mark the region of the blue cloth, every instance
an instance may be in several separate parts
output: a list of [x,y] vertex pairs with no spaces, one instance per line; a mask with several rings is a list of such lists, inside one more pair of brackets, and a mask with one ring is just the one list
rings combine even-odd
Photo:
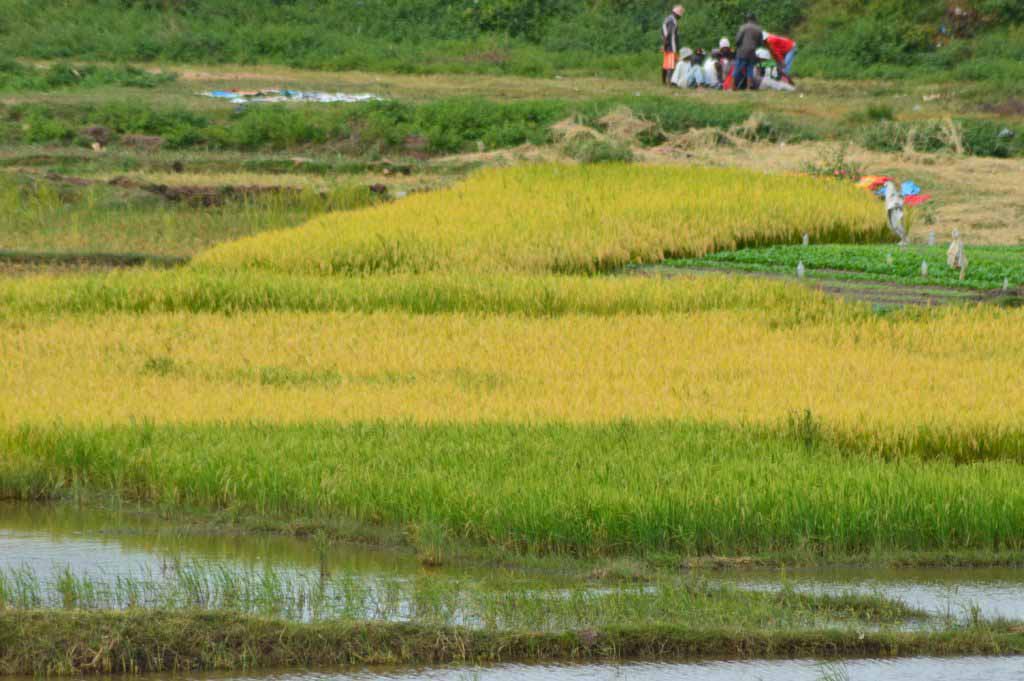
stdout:
[[744,90],[749,87],[753,90],[754,75],[753,73],[755,61],[739,58],[735,61],[733,77],[734,81],[733,86],[735,90]]
[[921,188],[912,181],[907,181],[902,184],[901,189],[901,193],[905,196],[915,196],[921,194],[922,191]]
[[211,97],[229,99],[233,99],[239,96],[235,93],[226,91],[213,91],[209,93],[210,98]]
[[691,88],[695,88],[699,86],[706,86],[710,85],[706,77],[704,69],[701,65],[693,64],[688,69],[686,77],[686,87]]
[[788,76],[792,74],[793,63],[797,52],[797,47],[795,44],[794,47],[786,54],[784,62],[784,74]]

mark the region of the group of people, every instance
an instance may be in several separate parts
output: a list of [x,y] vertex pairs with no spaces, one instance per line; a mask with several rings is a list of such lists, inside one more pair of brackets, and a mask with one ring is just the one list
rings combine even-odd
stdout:
[[791,91],[795,89],[792,77],[792,69],[797,50],[797,43],[789,38],[765,32],[752,12],[748,14],[735,39],[735,49],[727,37],[721,38],[718,48],[706,53],[701,48],[679,47],[679,23],[685,11],[683,5],[676,5],[662,24],[663,53],[662,82],[666,85],[687,88],[703,87],[728,90],[767,89]]

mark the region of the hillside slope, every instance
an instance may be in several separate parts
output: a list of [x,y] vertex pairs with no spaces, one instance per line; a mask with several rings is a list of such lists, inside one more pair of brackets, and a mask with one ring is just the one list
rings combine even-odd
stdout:
[[[0,51],[8,57],[209,63],[275,63],[319,69],[357,69],[409,72],[472,72],[547,75],[562,72],[583,72],[634,77],[646,75],[659,47],[658,29],[668,3],[661,0],[476,0],[471,3],[452,3],[441,0],[219,0],[93,0],[75,3],[45,3],[34,0],[0,0]],[[917,68],[937,79],[998,79],[1012,86],[1024,78],[1024,3],[1015,0],[691,0],[683,24],[683,44],[710,46],[722,35],[732,36],[748,8],[758,12],[767,30],[795,35],[801,43],[798,73],[804,75],[893,77]],[[951,14],[953,6],[967,7],[965,16]]]

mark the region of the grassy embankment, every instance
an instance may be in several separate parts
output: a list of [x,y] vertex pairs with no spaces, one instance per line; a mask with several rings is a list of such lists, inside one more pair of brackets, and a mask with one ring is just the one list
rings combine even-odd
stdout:
[[[537,76],[596,74],[636,79],[656,79],[660,23],[667,9],[662,2],[648,0],[613,6],[595,1],[539,3],[515,0],[482,0],[464,8],[436,0],[405,0],[397,6],[378,0],[325,7],[306,2],[282,4],[266,0],[253,0],[243,11],[227,0],[192,3],[100,3],[88,8],[10,0],[5,7],[8,19],[0,27],[6,54],[37,59],[79,58],[123,62],[276,64],[335,71],[357,69],[404,73],[467,73]],[[1021,27],[1024,14],[1013,0],[982,0],[973,4],[979,14],[964,26],[950,26],[943,0],[908,3],[897,0],[876,0],[871,3],[837,3],[824,0],[755,0],[747,4],[692,0],[682,24],[683,44],[710,49],[722,35],[733,37],[746,11],[755,10],[768,31],[793,35],[800,43],[797,76],[888,78],[898,81],[957,81],[963,89],[1020,94]]]
[[300,624],[232,614],[136,612],[126,614],[29,612],[0,613],[0,671],[9,673],[66,675],[103,672],[128,673],[238,669],[320,668],[374,664],[429,664],[547,660],[581,661],[586,660],[730,658],[869,657],[928,655],[1014,654],[1024,651],[1020,634],[1005,626],[973,626],[941,633],[907,633],[752,631],[740,633],[731,628],[694,631],[666,624],[646,627],[611,626],[603,630],[556,633],[503,632],[429,627],[412,624],[354,624],[339,622]]

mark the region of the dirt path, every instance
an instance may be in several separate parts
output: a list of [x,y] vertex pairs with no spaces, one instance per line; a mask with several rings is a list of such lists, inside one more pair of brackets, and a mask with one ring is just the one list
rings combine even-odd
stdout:
[[917,286],[888,282],[819,278],[814,277],[801,280],[794,276],[767,272],[749,272],[725,268],[695,268],[664,266],[650,266],[632,269],[629,273],[636,276],[691,277],[722,274],[799,282],[815,290],[856,302],[865,302],[881,308],[894,308],[912,306],[932,306],[973,303],[988,303],[1011,306],[1024,306],[1024,298],[1020,289],[1005,293],[1001,291],[983,291],[971,289],[956,289],[937,286]]
[[42,274],[74,274],[140,267],[169,268],[181,266],[188,262],[187,258],[168,256],[128,253],[48,253],[0,250],[0,277],[12,277]]

